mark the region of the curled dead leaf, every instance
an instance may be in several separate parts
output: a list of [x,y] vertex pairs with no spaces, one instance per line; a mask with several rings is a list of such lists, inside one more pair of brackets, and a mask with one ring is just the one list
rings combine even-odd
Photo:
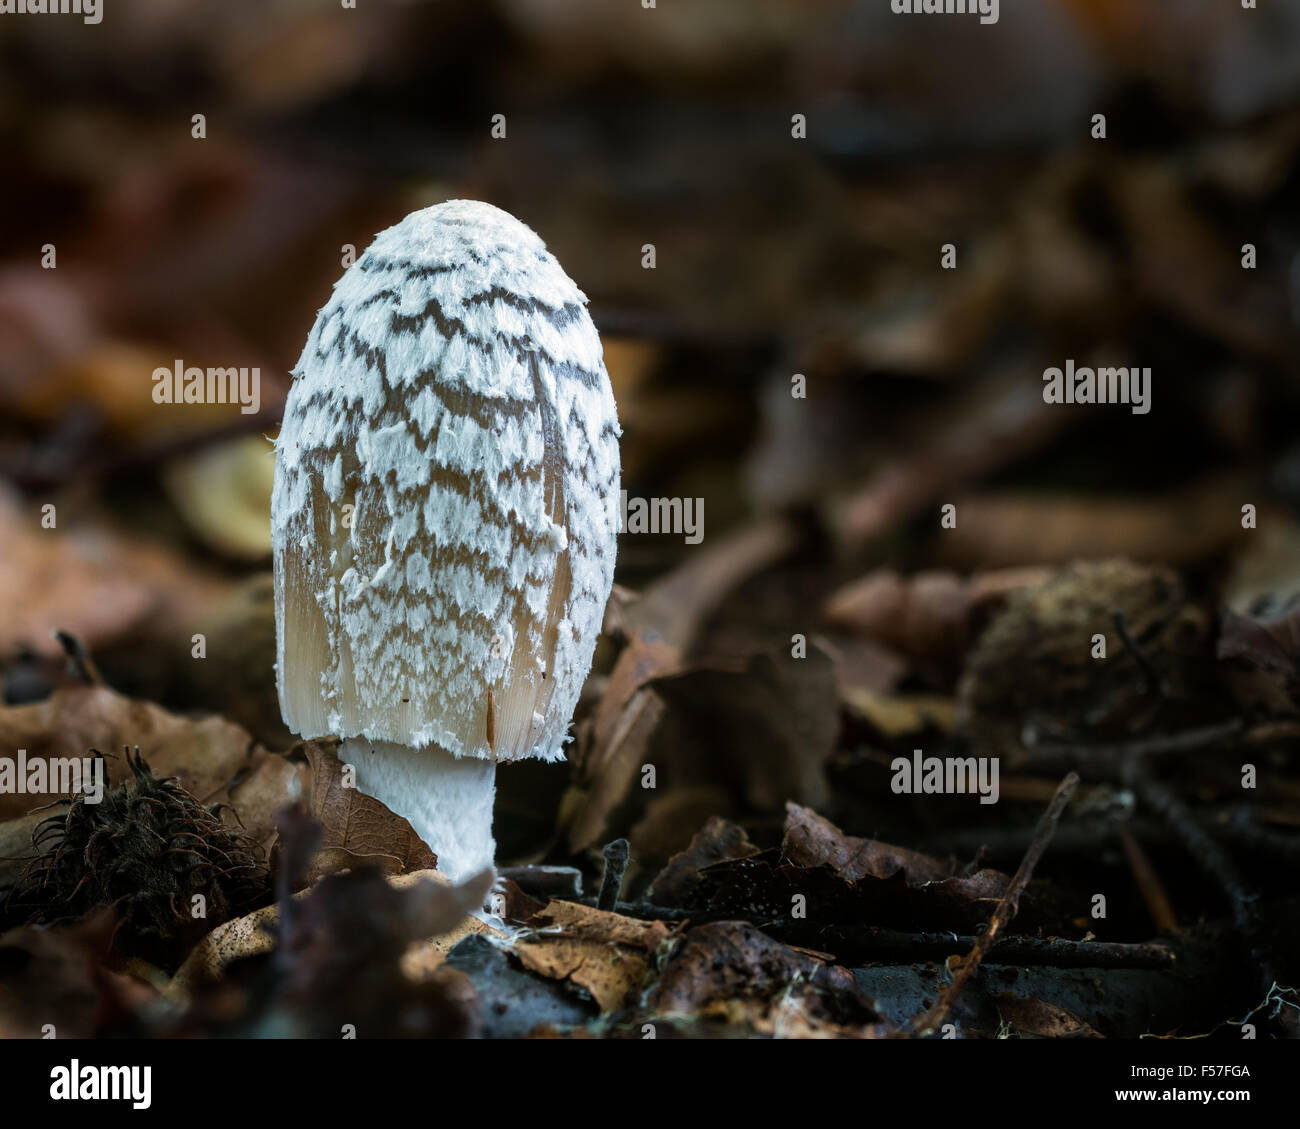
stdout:
[[792,862],[805,867],[829,865],[846,880],[854,881],[865,876],[884,879],[901,870],[909,883],[914,885],[949,878],[953,873],[952,865],[915,851],[874,840],[862,839],[846,835],[811,809],[789,802],[781,853]]
[[[418,836],[405,819],[393,813],[381,802],[361,792],[354,786],[347,786],[344,767],[335,754],[333,742],[307,741],[302,747],[312,768],[310,811],[323,827],[321,848],[331,852],[325,861],[336,865],[353,865],[358,862],[375,860],[388,873],[429,870],[436,866],[436,856]],[[316,870],[313,879],[326,871]]]
[[649,971],[652,956],[674,933],[673,928],[660,922],[647,922],[575,903],[554,900],[528,922],[528,932],[517,939],[513,950],[525,968],[555,980],[567,980],[588,992],[604,1013],[627,1005]]

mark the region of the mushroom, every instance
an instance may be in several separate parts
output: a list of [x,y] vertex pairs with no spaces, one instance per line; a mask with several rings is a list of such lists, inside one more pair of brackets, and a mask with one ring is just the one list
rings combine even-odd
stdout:
[[296,368],[278,438],[272,508],[279,700],[286,725],[305,738],[340,736],[339,758],[355,766],[356,786],[405,818],[438,856],[438,867],[458,882],[493,863],[492,811],[497,763],[529,757],[558,761],[611,592],[619,508],[619,424],[601,347],[583,295],[531,228],[485,202],[454,200],[413,213],[383,232],[341,278],[318,315]]

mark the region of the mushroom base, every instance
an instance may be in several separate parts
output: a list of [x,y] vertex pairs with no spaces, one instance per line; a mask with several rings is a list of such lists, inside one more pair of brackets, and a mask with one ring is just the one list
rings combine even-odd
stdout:
[[458,884],[493,865],[495,843],[492,830],[496,761],[473,757],[458,758],[433,747],[417,749],[391,742],[347,738],[339,748],[339,759],[355,766],[357,787],[406,819],[423,841],[438,855],[437,868]]

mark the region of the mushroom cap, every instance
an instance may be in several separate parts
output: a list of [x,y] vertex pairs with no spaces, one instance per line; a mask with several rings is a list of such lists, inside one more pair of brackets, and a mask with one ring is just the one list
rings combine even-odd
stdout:
[[454,200],[413,213],[381,233],[338,282],[314,324],[295,370],[277,446],[272,512],[280,703],[285,723],[306,738],[334,734],[499,760],[530,756],[556,760],[591,661],[612,583],[618,521],[620,428],[599,339],[582,294],[531,228],[484,202]]

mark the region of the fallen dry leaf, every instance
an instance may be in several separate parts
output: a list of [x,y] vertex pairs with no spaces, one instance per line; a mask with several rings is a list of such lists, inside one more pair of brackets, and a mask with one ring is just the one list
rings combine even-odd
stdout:
[[701,826],[720,813],[730,814],[735,805],[734,799],[724,788],[684,785],[666,790],[650,799],[641,818],[629,831],[627,836],[631,845],[631,860],[625,880],[625,887],[636,884],[641,873],[663,867],[674,855],[686,849]]
[[[389,885],[398,890],[410,890],[426,882],[453,896],[438,894],[427,924],[440,932],[413,942],[402,956],[403,968],[413,979],[429,975],[458,941],[472,933],[501,936],[494,930],[468,911],[476,906],[477,888],[455,887],[445,875],[433,870],[423,870],[385,878]],[[172,979],[165,995],[180,1002],[201,982],[219,980],[227,967],[236,960],[271,952],[276,948],[280,907],[272,905],[223,924],[210,932],[198,943]],[[309,897],[311,889],[294,894],[296,902]]]
[[841,699],[846,703],[859,694],[885,695],[893,692],[909,670],[910,663],[901,655],[873,640],[839,634],[823,643],[834,660],[836,679]]
[[[109,787],[119,784],[130,775],[121,750],[137,746],[158,777],[178,777],[183,787],[206,805],[224,797],[225,786],[240,773],[253,767],[255,755],[262,751],[244,730],[219,716],[191,718],[177,716],[152,703],[127,698],[104,686],[63,687],[44,701],[17,707],[0,707],[0,749],[25,749],[29,761],[59,757],[85,757],[92,748],[106,753],[106,776]],[[31,795],[5,792],[0,795],[0,818],[11,818],[58,798],[54,795]]]
[[134,539],[97,520],[78,520],[67,508],[55,508],[55,529],[42,528],[44,502],[22,503],[0,488],[0,540],[5,546],[0,558],[0,655],[8,655],[23,646],[43,655],[59,654],[59,645],[50,637],[53,630],[67,631],[93,651],[110,642],[129,637],[162,623],[180,625],[195,607],[218,599],[232,583],[212,575],[161,546]]
[[951,675],[955,674],[969,645],[995,607],[999,606],[1009,592],[1044,578],[1046,569],[1026,568],[978,573],[968,578],[938,570],[922,571],[906,577],[890,569],[876,570],[833,593],[822,609],[829,625],[858,633],[906,655],[912,660]]
[[[1175,567],[1202,562],[1235,543],[1241,535],[1241,504],[1253,494],[1248,484],[1231,475],[1196,484],[1192,488],[1142,494],[1121,493],[1044,495],[1043,491],[1002,491],[962,495],[954,500],[959,516],[958,524],[935,541],[935,552],[943,564],[960,569],[997,569],[1022,566],[1029,562],[1055,566],[1079,559],[1122,557],[1163,562]],[[1262,525],[1282,515],[1261,503],[1258,522]]]
[[806,867],[829,865],[850,882],[866,876],[885,879],[901,870],[909,883],[915,885],[952,877],[952,866],[918,852],[877,841],[848,836],[811,809],[789,802],[781,851],[784,856],[798,865]]
[[322,849],[342,849],[359,862],[368,860],[373,856],[386,856],[401,871],[422,871],[436,867],[436,855],[423,843],[407,821],[389,810],[384,804],[352,787],[345,787],[342,766],[329,742],[309,741],[302,745],[312,768],[310,812],[323,826]]
[[[781,931],[781,937],[834,951],[833,941],[822,941],[822,931],[838,925],[863,925],[906,929],[971,930],[984,921],[1011,879],[992,868],[962,874],[950,863],[884,843],[850,837],[815,813],[790,804],[784,847],[716,862],[699,868],[695,880],[680,891],[681,905],[695,921],[743,920]],[[1031,886],[1022,903],[1020,922],[1025,929],[1052,927],[1063,932],[1074,915],[1071,895],[1046,887]],[[792,911],[801,904],[802,916]]]
[[674,755],[693,764],[707,766],[711,759],[725,769],[748,804],[760,810],[775,808],[792,798],[817,806],[824,802],[828,791],[823,768],[834,749],[839,730],[837,691],[833,662],[825,649],[810,639],[806,657],[792,658],[788,649],[751,655],[743,670],[698,668],[655,679],[651,685],[683,719],[682,740],[693,748],[679,748]]
[[951,698],[934,694],[916,694],[885,696],[863,689],[855,689],[842,694],[844,704],[851,714],[870,724],[882,735],[888,738],[900,738],[930,730],[946,734],[954,729],[956,718],[956,702]]
[[705,1035],[717,1036],[719,1031],[744,1037],[770,1037],[778,1039],[830,1039],[886,1037],[890,1032],[889,1024],[875,1022],[875,1015],[864,1016],[857,1024],[837,1022],[825,1017],[828,1010],[824,992],[807,983],[798,982],[768,998],[737,997],[716,1000],[700,1008],[693,1018],[691,1028],[702,1028]]
[[210,547],[233,558],[255,562],[271,557],[270,501],[274,469],[274,448],[262,435],[253,435],[230,439],[178,459],[163,468],[162,481],[190,530]]
[[101,964],[113,930],[112,914],[100,913],[67,928],[51,929],[25,925],[0,935],[0,1038],[49,1038],[138,1037],[144,1028],[139,1016],[157,1000],[157,992],[141,980],[109,970]]
[[1255,614],[1240,614],[1229,609],[1222,615],[1216,653],[1219,659],[1228,661],[1231,667],[1228,678],[1233,693],[1243,705],[1258,710],[1264,708],[1273,714],[1290,715],[1300,710],[1300,604],[1293,601],[1280,606],[1261,605]]
[[638,631],[631,639],[616,664],[590,730],[590,745],[575,757],[576,784],[565,802],[562,823],[571,850],[577,852],[592,846],[604,833],[615,810],[625,801],[642,766],[648,746],[662,715],[663,703],[644,683],[656,675],[677,667],[679,651],[658,640],[648,640]]
[[513,950],[525,968],[553,979],[569,981],[587,991],[605,1013],[626,1005],[635,991],[639,989],[661,944],[673,935],[673,928],[660,922],[648,922],[557,899],[528,922],[528,932],[517,938]]
[[992,998],[1003,1024],[1018,1034],[1023,1033],[1043,1038],[1103,1038],[1101,1034],[1087,1023],[1063,1007],[1041,999],[1020,997],[1011,993],[1001,993]]
[[745,922],[721,921],[692,928],[675,946],[658,979],[646,994],[645,1010],[658,1015],[691,1014],[717,1002],[747,997],[771,998],[778,992],[805,980],[815,987],[849,995],[859,1004],[865,1003],[853,986],[853,977],[847,970],[826,964],[817,957],[777,941]]
[[273,816],[276,811],[298,799],[306,790],[305,783],[309,778],[308,770],[284,756],[255,747],[247,765],[239,770],[237,777],[227,790],[228,802],[233,810],[232,816],[247,833],[269,852],[274,837]]
[[574,758],[576,781],[563,806],[559,825],[574,853],[588,849],[606,834],[614,814],[627,800],[663,715],[663,701],[649,686],[651,680],[677,671],[705,616],[744,579],[784,556],[798,540],[794,529],[782,520],[760,523],[705,545],[685,563],[651,585],[639,599],[622,610],[632,633],[614,668],[589,729],[580,730],[579,748]]
[[[298,739],[283,725],[275,678],[276,641],[272,574],[268,571],[245,579],[214,602],[192,610],[180,627],[159,625],[128,652],[102,656],[104,669],[133,673],[141,651],[147,651],[166,664],[162,684],[170,702],[217,712],[244,726],[269,748],[286,749]],[[191,660],[192,637],[200,633],[206,641],[204,661]]]
[[760,850],[750,842],[744,828],[714,815],[692,839],[686,849],[673,856],[654,880],[646,895],[648,900],[659,905],[670,906],[683,904],[692,889],[698,882],[700,869],[723,860],[751,857]]

